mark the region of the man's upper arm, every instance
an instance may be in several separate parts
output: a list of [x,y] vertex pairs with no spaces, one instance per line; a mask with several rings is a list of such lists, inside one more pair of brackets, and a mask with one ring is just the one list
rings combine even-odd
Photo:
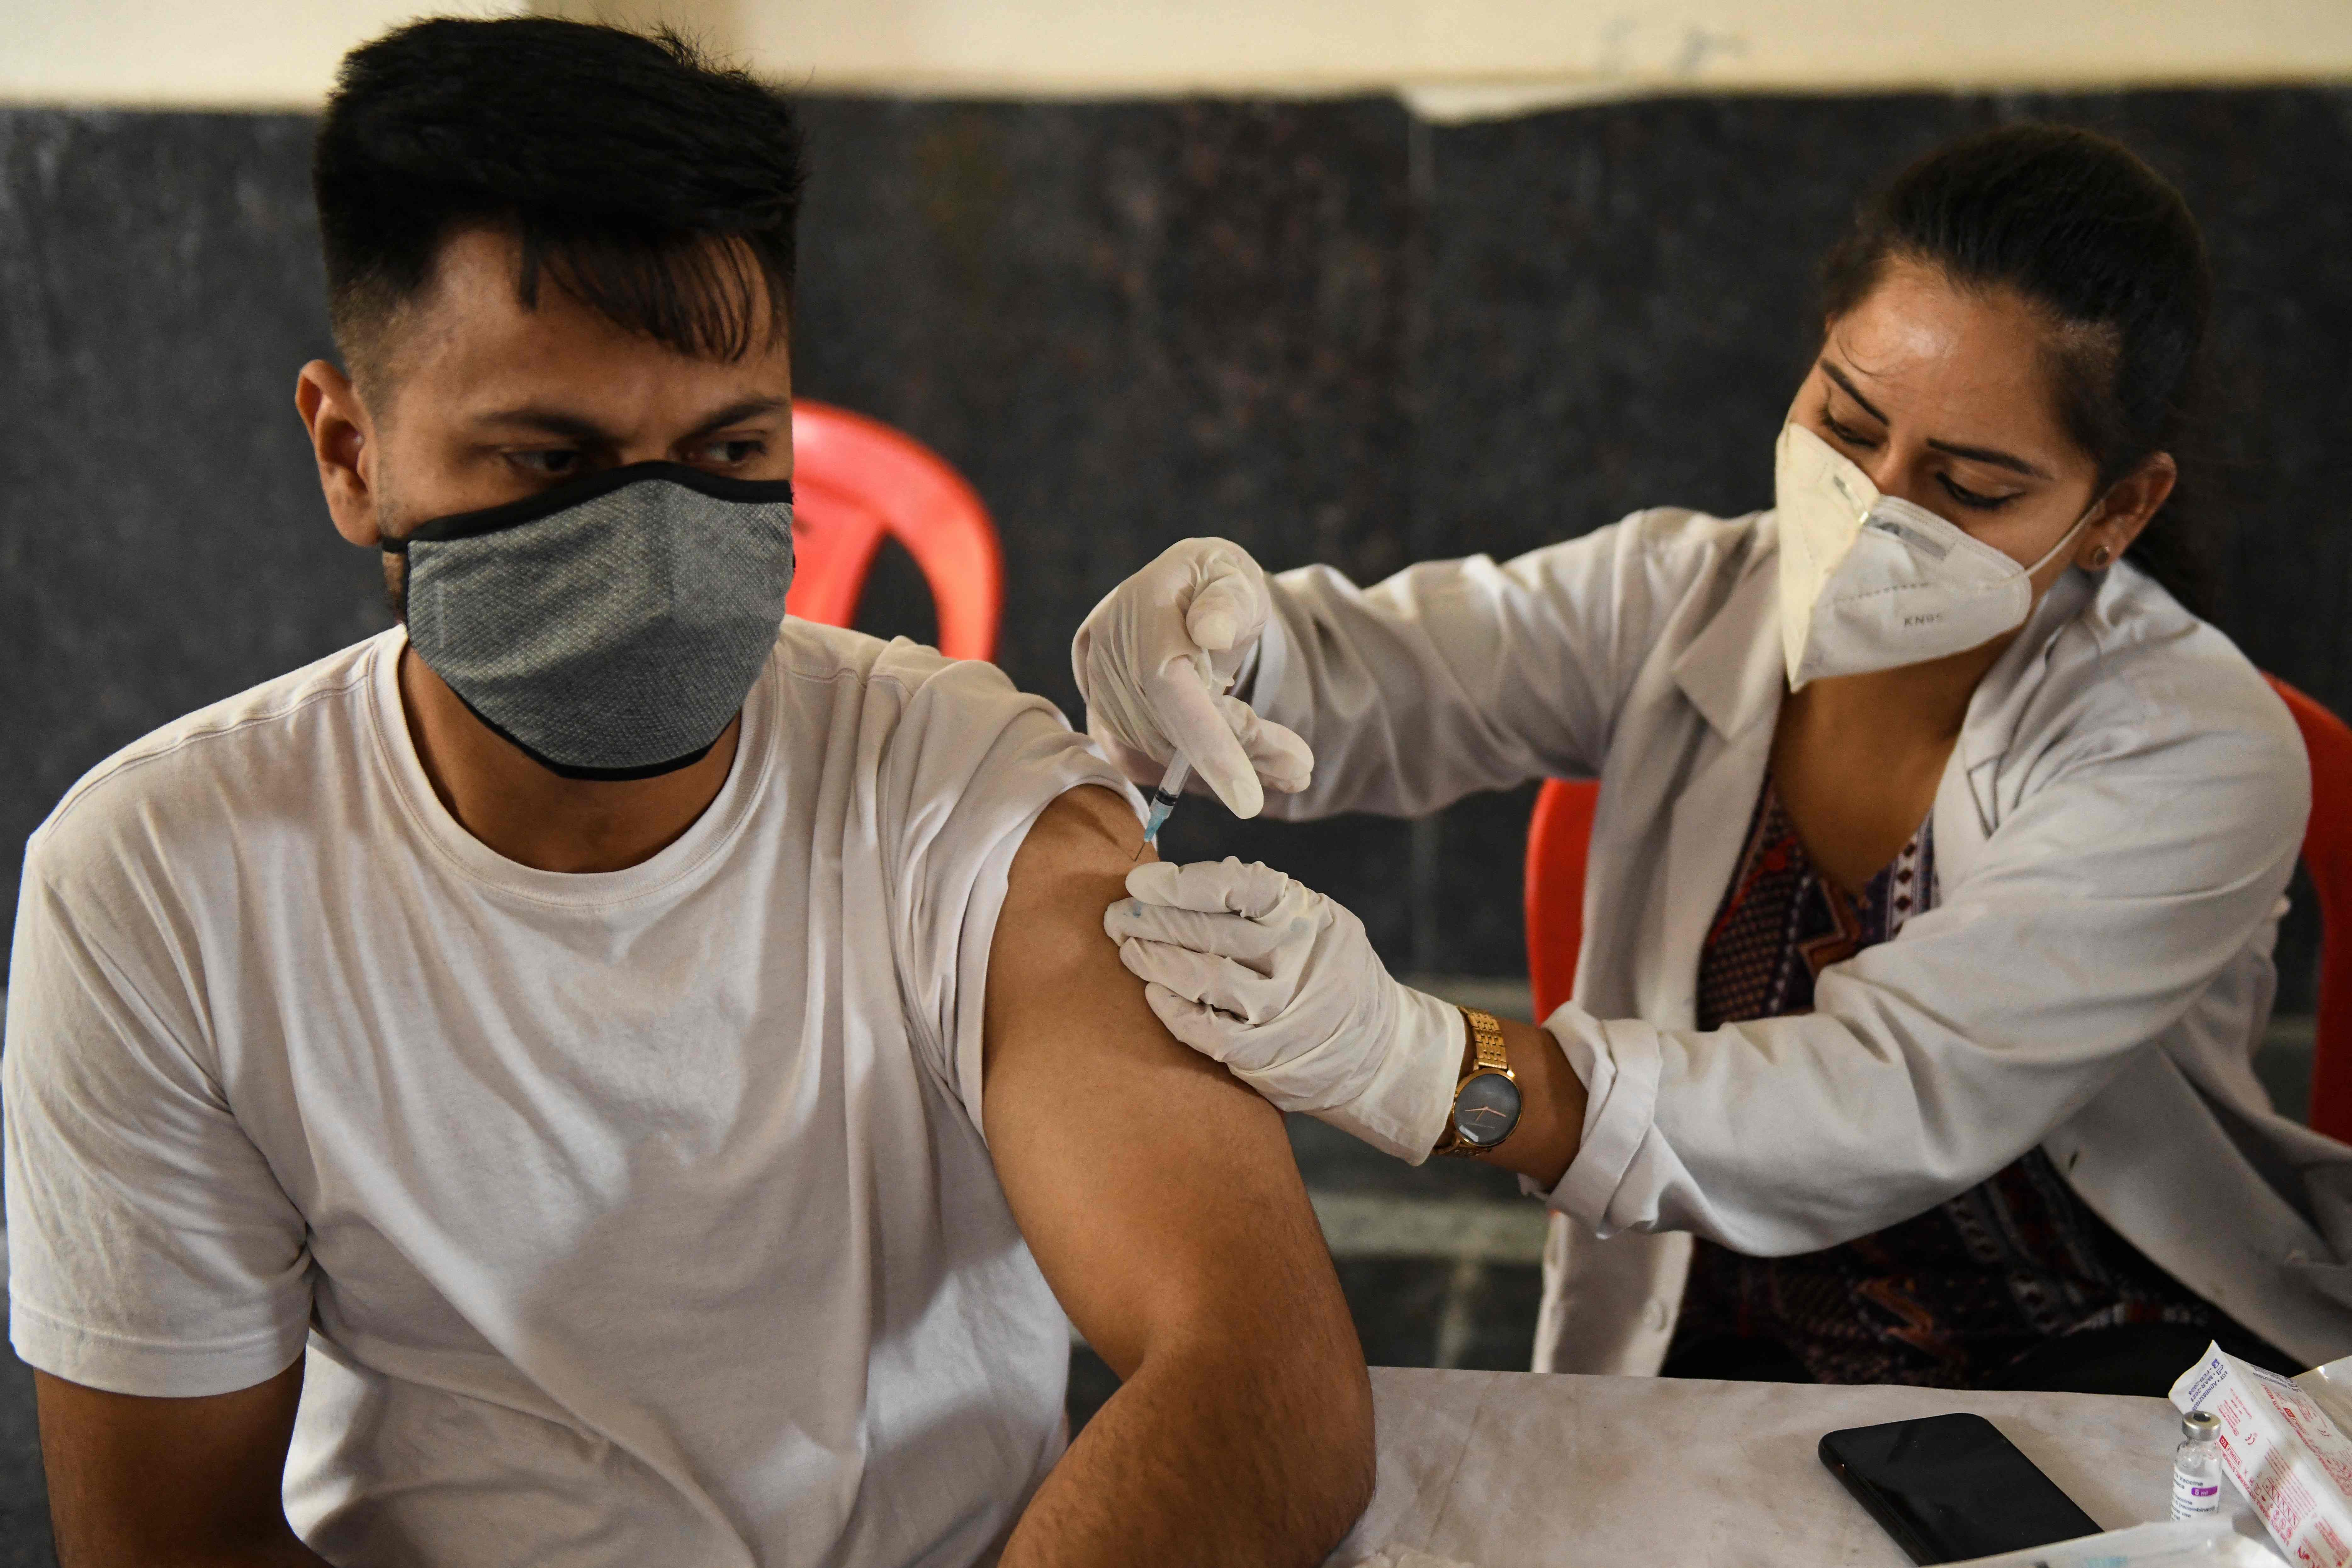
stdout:
[[60,1560],[65,1563],[315,1563],[286,1526],[279,1495],[298,1396],[310,1302],[303,1221],[226,1104],[210,1068],[193,994],[177,980],[162,923],[131,924],[121,912],[151,908],[133,857],[87,832],[64,846],[37,838],[16,930],[6,1051],[0,1058],[5,1100],[12,1341],[36,1372],[43,1449]]
[[1101,928],[1101,910],[1124,893],[1122,879],[1141,837],[1131,808],[1116,795],[1092,787],[1071,791],[1043,814],[1014,860],[987,969],[984,1126],[1003,1185],[1033,1253],[1080,1331],[1121,1376],[1130,1375],[1149,1350],[1208,1332],[1239,1344],[1275,1343],[1310,1363],[1323,1358],[1361,1381],[1361,1356],[1277,1111],[1249,1089],[1165,1033]]
[[198,1398],[152,1398],[106,1393],[37,1373],[42,1447],[58,1558],[63,1567],[156,1563],[314,1564],[320,1561],[302,1547],[286,1522],[281,1503],[282,1474],[303,1382],[299,1360],[269,1380],[243,1391]]

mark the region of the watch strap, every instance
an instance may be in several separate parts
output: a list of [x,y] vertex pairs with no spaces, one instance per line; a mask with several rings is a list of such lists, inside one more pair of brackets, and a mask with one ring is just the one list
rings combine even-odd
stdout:
[[[1500,1074],[1516,1085],[1516,1076],[1509,1065],[1507,1049],[1499,1020],[1491,1013],[1469,1007],[1458,1007],[1465,1019],[1474,1057],[1473,1064],[1457,1081],[1454,1100],[1474,1079],[1489,1074]],[[1450,1110],[1444,1136],[1432,1152],[1442,1156],[1474,1157],[1489,1148],[1462,1140]]]
[[1506,1043],[1499,1020],[1491,1013],[1463,1006],[1462,1012],[1467,1023],[1475,1050],[1475,1067],[1463,1077],[1463,1084],[1482,1071],[1497,1071],[1512,1078]]

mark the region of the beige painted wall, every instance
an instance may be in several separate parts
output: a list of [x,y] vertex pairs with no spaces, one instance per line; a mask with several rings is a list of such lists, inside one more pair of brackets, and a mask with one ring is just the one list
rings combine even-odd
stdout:
[[529,10],[635,21],[668,20],[785,79],[821,89],[994,94],[1105,95],[1132,93],[1405,90],[1424,110],[1444,115],[1496,111],[1576,98],[1674,89],[1856,89],[1888,87],[2352,79],[2352,0],[0,0],[0,100],[95,102],[302,105],[318,100],[342,49],[418,10]]
[[478,14],[527,9],[520,0],[0,0],[0,101],[225,107],[310,107],[324,96],[342,53],[399,21],[421,13]]

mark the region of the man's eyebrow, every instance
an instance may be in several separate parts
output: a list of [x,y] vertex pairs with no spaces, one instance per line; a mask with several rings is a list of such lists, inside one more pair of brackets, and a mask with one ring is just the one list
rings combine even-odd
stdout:
[[478,415],[472,422],[476,425],[522,427],[589,444],[615,444],[617,437],[594,423],[581,416],[534,405],[526,405]]
[[743,399],[719,411],[695,427],[686,438],[690,440],[741,422],[790,408],[791,401],[788,397],[767,396]]
[[[2053,477],[2040,467],[2023,458],[1998,449],[1966,446],[1931,437],[1925,443],[1929,448],[1967,459],[1982,462],[2047,481]],[[1883,424],[1892,424],[1885,416],[1860,394],[1848,376],[1825,358],[1819,362],[1821,369],[1833,381],[1869,416]]]
[[[589,445],[618,446],[620,437],[589,419],[562,411],[531,404],[477,416],[475,425],[526,428]],[[790,398],[764,396],[743,399],[719,410],[702,420],[683,438],[689,441],[743,421],[790,408]]]

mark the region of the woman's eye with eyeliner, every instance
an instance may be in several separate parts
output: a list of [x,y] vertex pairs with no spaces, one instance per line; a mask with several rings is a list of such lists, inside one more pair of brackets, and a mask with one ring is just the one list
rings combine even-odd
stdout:
[[1972,491],[1958,484],[1948,475],[1938,475],[1938,481],[1951,498],[1960,505],[1975,510],[1988,511],[1996,510],[2015,500],[2016,495],[1989,496]]
[[1825,405],[1820,416],[1825,427],[1840,441],[1850,446],[1866,448],[1875,445],[1872,440],[1837,420]]

